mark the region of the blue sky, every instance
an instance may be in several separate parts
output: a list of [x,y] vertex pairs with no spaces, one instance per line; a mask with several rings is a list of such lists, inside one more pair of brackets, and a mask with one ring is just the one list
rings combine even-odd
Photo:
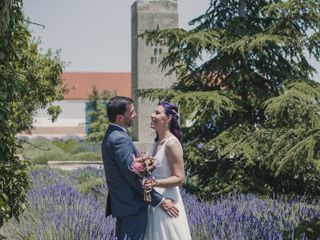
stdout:
[[[127,72],[131,72],[131,6],[136,0],[24,0],[24,7],[25,15],[29,17],[31,21],[45,25],[45,29],[35,25],[30,26],[36,38],[41,37],[41,46],[45,52],[49,48],[54,50],[61,49],[61,54],[62,60],[68,63],[64,71],[98,71]],[[194,18],[204,13],[208,8],[210,0],[178,0],[179,23],[179,27],[189,29],[188,22]],[[311,60],[312,65],[320,72],[320,64],[315,62],[315,60]],[[314,78],[320,79],[319,75]]]
[[[62,60],[68,62],[65,71],[110,71],[117,72],[122,71],[127,72],[131,72],[131,6],[136,0],[24,0],[24,12],[30,21],[45,25],[45,28],[34,25],[30,26],[34,36],[41,39],[41,47],[45,51],[49,48],[54,50],[61,49],[61,54]],[[206,11],[209,5],[210,0],[178,0],[179,23],[179,27],[188,29],[188,22]]]

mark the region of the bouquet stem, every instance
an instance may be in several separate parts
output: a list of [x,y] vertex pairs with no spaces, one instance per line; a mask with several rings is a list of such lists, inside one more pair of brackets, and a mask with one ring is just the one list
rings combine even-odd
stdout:
[[145,189],[144,192],[144,201],[149,202],[147,203],[151,203],[152,199],[150,192],[147,192]]

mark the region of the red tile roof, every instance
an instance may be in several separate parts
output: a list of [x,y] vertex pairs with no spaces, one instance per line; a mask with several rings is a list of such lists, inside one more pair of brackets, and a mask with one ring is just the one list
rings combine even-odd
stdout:
[[64,72],[63,75],[65,82],[70,90],[64,97],[65,100],[79,100],[88,99],[89,94],[91,94],[94,85],[100,93],[104,90],[112,91],[116,91],[117,95],[127,96],[130,97],[131,95],[131,72]]

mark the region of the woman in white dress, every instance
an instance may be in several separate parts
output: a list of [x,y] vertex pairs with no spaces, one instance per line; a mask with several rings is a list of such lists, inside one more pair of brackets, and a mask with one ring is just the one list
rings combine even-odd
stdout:
[[160,207],[149,207],[148,214],[148,222],[145,236],[145,240],[187,240],[191,239],[190,231],[184,206],[179,189],[179,187],[183,184],[185,176],[184,168],[183,151],[181,144],[182,135],[179,124],[178,108],[170,102],[160,102],[151,115],[151,126],[156,132],[156,138],[152,149],[152,153],[158,161],[158,165],[152,173],[156,180],[145,182],[145,188],[149,189],[152,187],[166,198],[171,198],[174,202],[176,207],[179,211],[179,217],[170,216]]

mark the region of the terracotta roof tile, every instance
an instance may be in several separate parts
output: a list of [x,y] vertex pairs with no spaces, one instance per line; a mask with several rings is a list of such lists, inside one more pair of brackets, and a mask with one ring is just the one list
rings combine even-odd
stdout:
[[88,99],[89,94],[91,94],[94,85],[98,90],[100,94],[103,90],[116,91],[117,95],[127,96],[130,97],[131,95],[131,72],[64,72],[63,75],[65,82],[70,89],[68,93],[64,97],[65,100],[79,100]]

